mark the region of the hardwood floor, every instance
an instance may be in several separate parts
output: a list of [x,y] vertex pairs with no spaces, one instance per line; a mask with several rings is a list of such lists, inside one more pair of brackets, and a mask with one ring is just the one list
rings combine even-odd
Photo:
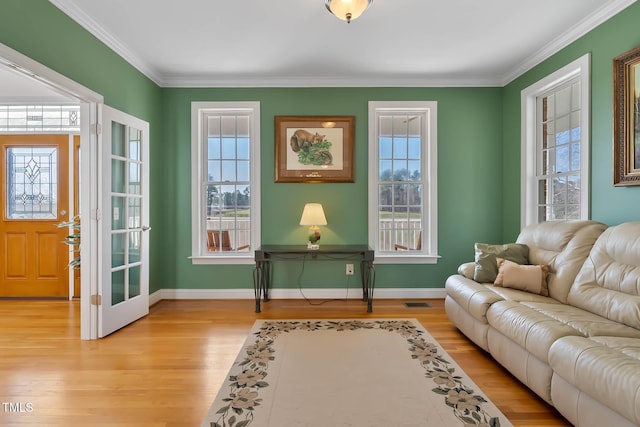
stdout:
[[553,408],[543,402],[455,329],[445,314],[442,300],[429,300],[430,308],[407,308],[401,300],[378,300],[374,302],[374,313],[367,314],[361,301],[332,301],[322,305],[311,306],[303,300],[274,300],[264,304],[262,314],[253,313],[254,302],[249,300],[231,300],[163,301],[152,307],[148,316],[102,340],[82,342],[79,338],[79,305],[77,301],[0,300],[0,425],[87,426],[198,426],[222,383],[255,319],[344,318],[417,318],[515,426],[571,426]]

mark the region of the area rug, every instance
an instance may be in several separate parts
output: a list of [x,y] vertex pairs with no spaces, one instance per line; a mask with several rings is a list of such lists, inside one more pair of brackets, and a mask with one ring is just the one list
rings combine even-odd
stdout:
[[415,319],[369,319],[365,320],[257,320],[202,424],[203,427],[314,427],[341,426],[372,427],[461,426],[506,427],[512,425],[442,348]]

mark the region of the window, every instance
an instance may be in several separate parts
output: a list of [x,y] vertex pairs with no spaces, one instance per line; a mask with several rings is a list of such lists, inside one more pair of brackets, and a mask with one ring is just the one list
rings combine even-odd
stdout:
[[235,103],[213,102],[193,102],[192,107],[192,257],[193,263],[253,263],[253,249],[259,246],[260,228],[260,197],[259,176],[260,153],[259,128],[260,115],[258,102],[239,102]]
[[437,139],[437,102],[369,102],[369,244],[376,252],[376,263],[435,263],[437,259]]
[[589,159],[589,57],[586,55],[540,81],[522,92],[522,222],[523,226],[550,220],[588,219],[589,177],[588,173]]
[[80,105],[0,105],[0,132],[14,132],[18,133],[23,132],[80,132]]

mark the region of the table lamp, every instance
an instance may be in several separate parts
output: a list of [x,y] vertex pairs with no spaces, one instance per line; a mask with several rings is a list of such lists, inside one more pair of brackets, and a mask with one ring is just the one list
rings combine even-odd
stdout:
[[319,244],[317,243],[320,239],[319,225],[327,225],[327,221],[321,203],[306,203],[304,208],[300,222],[300,225],[304,225],[309,226],[307,249],[319,250]]

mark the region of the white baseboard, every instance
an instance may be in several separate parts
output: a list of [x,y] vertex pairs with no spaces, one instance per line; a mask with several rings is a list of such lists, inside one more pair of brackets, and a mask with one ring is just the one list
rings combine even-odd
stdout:
[[[161,289],[150,295],[150,306],[164,299],[178,300],[183,299],[255,299],[254,289]],[[304,299],[304,295],[311,299],[334,299],[339,298],[362,299],[362,289],[349,289],[348,294],[346,289],[310,289],[302,289],[303,295],[299,289],[271,289],[269,298],[276,299]],[[442,288],[380,288],[374,290],[374,299],[443,299],[446,295],[446,290]]]

